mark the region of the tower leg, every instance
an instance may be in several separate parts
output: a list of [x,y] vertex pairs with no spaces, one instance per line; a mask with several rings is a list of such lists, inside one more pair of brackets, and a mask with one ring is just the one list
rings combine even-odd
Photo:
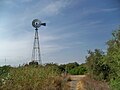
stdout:
[[42,64],[40,51],[39,38],[38,33],[38,29],[35,29],[34,43],[33,45],[32,56],[32,61],[35,62],[39,62],[37,63]]

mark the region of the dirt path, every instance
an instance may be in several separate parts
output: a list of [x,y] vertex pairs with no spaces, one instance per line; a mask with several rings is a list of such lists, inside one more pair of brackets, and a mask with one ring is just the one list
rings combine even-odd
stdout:
[[76,86],[78,82],[79,81],[71,81],[70,84],[70,90],[76,90],[77,89]]
[[71,75],[69,76],[70,82],[69,80],[68,84],[70,88],[70,90],[77,90],[77,84],[81,79],[85,77],[85,75]]

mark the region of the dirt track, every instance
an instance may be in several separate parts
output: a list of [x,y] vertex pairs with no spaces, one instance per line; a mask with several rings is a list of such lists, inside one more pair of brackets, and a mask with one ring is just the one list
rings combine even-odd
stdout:
[[71,81],[66,82],[69,83],[66,85],[69,85],[70,90],[78,90],[77,85],[77,84],[81,79],[85,77],[85,75],[70,75],[68,76],[70,80]]

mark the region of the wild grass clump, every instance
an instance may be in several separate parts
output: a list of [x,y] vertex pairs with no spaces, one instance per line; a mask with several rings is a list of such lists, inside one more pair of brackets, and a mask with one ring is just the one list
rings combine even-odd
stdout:
[[93,79],[88,76],[87,76],[83,78],[77,83],[77,87],[78,89],[76,90],[110,90],[108,84],[105,82],[98,81]]
[[0,88],[0,89],[5,90],[61,90],[61,86],[62,78],[60,78],[59,73],[59,71],[53,67],[48,67],[40,66],[34,67],[36,66],[29,66],[25,67],[21,67],[15,68],[10,69],[8,80],[7,78],[4,83],[3,82]]

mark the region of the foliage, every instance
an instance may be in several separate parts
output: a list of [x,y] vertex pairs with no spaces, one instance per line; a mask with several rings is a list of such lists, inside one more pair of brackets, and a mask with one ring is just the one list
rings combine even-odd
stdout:
[[0,77],[5,76],[8,74],[11,67],[12,66],[2,66],[4,67],[0,67]]
[[74,68],[70,70],[69,69],[69,73],[73,75],[82,75],[86,73],[87,71],[86,67],[80,66]]
[[111,78],[113,79],[110,79],[110,86],[112,90],[120,90],[120,77],[116,77],[115,79]]
[[120,90],[120,27],[119,30],[113,32],[112,34],[113,38],[107,42],[108,47],[107,58],[107,62],[109,65],[110,67],[111,65],[110,79],[110,84],[112,88],[112,89],[119,90]]
[[4,65],[6,66],[0,67],[0,84],[1,86],[4,82],[4,81],[8,79],[10,70],[12,67],[8,65],[9,66]]
[[65,69],[68,73],[71,69],[72,69],[79,66],[80,65],[76,62],[72,62],[74,63],[70,63],[66,64]]
[[61,64],[60,66],[59,64],[59,68],[62,73],[64,73],[66,68],[66,65],[65,64]]
[[74,63],[62,64],[58,66],[58,67],[61,72],[62,73],[66,72],[69,73],[69,71],[79,66],[80,65],[76,62],[72,62]]
[[89,50],[88,53],[89,54],[86,58],[87,67],[91,76],[96,79],[102,80],[102,79],[106,80],[104,79],[108,79],[110,68],[108,65],[103,62],[105,58],[105,55],[103,51],[99,49],[95,49],[95,51],[93,51],[93,52]]
[[102,50],[98,49],[95,49],[95,51],[88,51],[88,56],[86,58],[86,62],[89,73],[92,77],[98,80],[105,80],[109,82],[110,86],[112,89],[113,90],[120,90],[119,86],[120,88],[120,27],[119,30],[113,32],[112,35],[112,39],[107,42],[107,47],[108,45],[107,51],[105,54]]

